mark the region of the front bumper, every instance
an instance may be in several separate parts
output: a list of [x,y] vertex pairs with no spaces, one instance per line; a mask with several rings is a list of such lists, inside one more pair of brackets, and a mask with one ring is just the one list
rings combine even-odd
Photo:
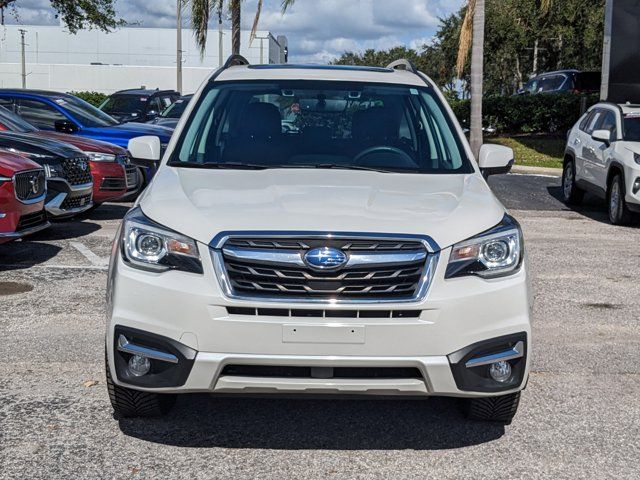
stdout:
[[92,198],[93,194],[93,183],[89,183],[80,185],[70,185],[66,180],[54,178],[55,179],[47,179],[47,187],[48,191],[45,203],[45,208],[49,216],[57,218],[63,218],[70,217],[89,210],[93,204]]
[[[292,316],[255,315],[230,312],[226,307],[289,308],[304,310],[304,305],[295,305],[233,301],[224,296],[215,277],[208,249],[201,246],[204,275],[171,271],[158,274],[134,269],[123,262],[116,247],[110,268],[107,343],[109,366],[116,383],[136,389],[169,392],[272,393],[336,393],[421,396],[430,395],[471,397],[503,394],[522,389],[526,383],[530,361],[529,354],[523,357],[522,372],[517,383],[494,391],[468,389],[455,380],[450,355],[476,343],[513,334],[522,334],[530,352],[530,334],[531,298],[525,263],[515,275],[490,281],[473,276],[444,280],[449,250],[442,251],[430,289],[424,301],[413,304],[345,306],[328,304],[325,308],[335,311],[358,309],[362,311],[391,310],[419,310],[418,317],[356,318]],[[196,354],[183,383],[163,387],[131,383],[115,369],[114,356],[118,355],[116,330],[121,327],[138,330],[169,339],[193,350]],[[416,376],[356,378],[234,375],[227,372],[227,366],[262,366],[328,368],[410,368],[420,373]],[[316,304],[307,307],[318,309]]]

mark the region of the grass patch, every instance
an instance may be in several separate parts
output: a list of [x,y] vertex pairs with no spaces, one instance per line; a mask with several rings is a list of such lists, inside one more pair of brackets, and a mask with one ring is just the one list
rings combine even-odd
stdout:
[[514,149],[515,164],[529,166],[545,167],[562,168],[562,164],[566,142],[565,137],[530,135],[519,135],[517,136],[507,137],[503,136],[492,138],[486,138],[486,142],[503,145]]

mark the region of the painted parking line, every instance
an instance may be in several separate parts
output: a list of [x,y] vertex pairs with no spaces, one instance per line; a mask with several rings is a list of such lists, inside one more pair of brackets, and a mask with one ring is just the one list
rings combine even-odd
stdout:
[[72,246],[77,250],[95,267],[104,267],[108,266],[109,261],[109,257],[100,257],[90,250],[87,246],[80,242],[70,242],[71,246]]

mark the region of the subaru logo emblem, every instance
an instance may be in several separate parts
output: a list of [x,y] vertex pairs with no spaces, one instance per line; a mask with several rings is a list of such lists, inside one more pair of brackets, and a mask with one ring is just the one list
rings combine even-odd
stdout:
[[321,270],[330,269],[336,269],[342,267],[347,263],[348,259],[347,255],[340,250],[328,247],[313,248],[304,255],[304,260],[307,265],[312,268]]

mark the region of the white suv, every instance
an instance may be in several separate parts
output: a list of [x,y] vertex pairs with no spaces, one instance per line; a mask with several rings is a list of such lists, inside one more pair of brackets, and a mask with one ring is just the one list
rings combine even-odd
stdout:
[[[463,397],[470,418],[511,422],[528,376],[531,342],[531,297],[520,227],[493,195],[482,175],[508,171],[514,156],[510,148],[483,145],[478,165],[450,108],[434,83],[403,60],[385,69],[329,66],[249,65],[240,57],[232,57],[195,95],[177,127],[155,178],[123,221],[114,245],[108,285],[107,378],[112,405],[119,416],[165,414],[179,392],[202,392],[251,394],[284,393]],[[129,143],[135,158],[159,158],[159,139],[145,136]]]
[[603,102],[593,106],[583,115],[569,132],[565,154],[562,184],[564,201],[569,204],[579,204],[587,191],[607,200],[609,220],[614,224],[625,224],[630,221],[632,212],[640,212],[640,105],[618,104]]

